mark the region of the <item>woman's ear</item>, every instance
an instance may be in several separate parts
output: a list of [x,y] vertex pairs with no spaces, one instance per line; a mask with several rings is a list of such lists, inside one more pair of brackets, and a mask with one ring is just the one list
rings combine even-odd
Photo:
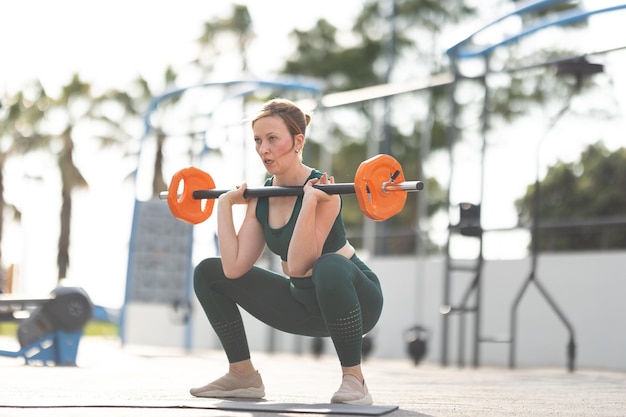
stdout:
[[294,139],[295,139],[295,147],[300,150],[303,148],[305,140],[305,138],[303,134],[297,134]]

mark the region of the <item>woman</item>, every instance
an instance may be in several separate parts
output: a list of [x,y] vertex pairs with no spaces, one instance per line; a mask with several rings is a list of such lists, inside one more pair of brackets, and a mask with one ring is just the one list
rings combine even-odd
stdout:
[[[268,325],[284,332],[314,337],[331,337],[342,368],[342,384],[331,399],[331,403],[373,404],[361,368],[362,336],[374,327],[382,311],[383,299],[379,279],[356,255],[354,249],[346,239],[341,212],[341,198],[316,189],[313,184],[334,184],[334,178],[303,164],[301,155],[310,118],[293,103],[283,99],[274,99],[266,103],[252,122],[256,150],[270,176],[265,185],[280,186],[303,186],[304,195],[297,197],[244,198],[245,184],[220,196],[217,203],[217,231],[221,258],[204,259],[194,270],[194,290],[226,353],[230,368],[226,375],[202,387],[190,389],[192,395],[200,397],[219,397],[262,398],[265,394],[262,380],[252,363],[244,329],[238,306]],[[284,275],[254,266],[266,245],[281,258]],[[234,226],[232,208],[234,204],[247,204],[246,213],[238,232]]]

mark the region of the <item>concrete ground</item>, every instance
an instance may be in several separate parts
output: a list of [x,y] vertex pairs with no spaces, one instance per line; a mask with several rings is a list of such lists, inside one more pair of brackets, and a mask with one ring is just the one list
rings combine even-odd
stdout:
[[[120,347],[118,340],[84,337],[81,341],[76,367],[48,367],[24,365],[23,358],[0,357],[0,417],[146,416],[157,417],[230,416],[303,416],[296,413],[240,412],[200,408],[214,400],[191,397],[188,392],[189,387],[202,385],[226,372],[226,362],[223,353],[218,351],[197,351],[190,354],[170,349]],[[423,416],[456,417],[462,416],[499,417],[515,416],[626,417],[626,373],[579,369],[571,374],[562,369],[523,369],[513,370],[489,367],[460,369],[455,367],[442,368],[437,364],[421,364],[416,367],[408,360],[369,359],[364,365],[368,386],[376,404],[399,406],[397,410],[385,415],[396,417]],[[333,355],[318,359],[305,355],[253,353],[253,359],[264,379],[267,401],[285,403],[327,404],[340,383],[339,368]],[[16,342],[8,338],[0,338],[0,350],[17,350]]]

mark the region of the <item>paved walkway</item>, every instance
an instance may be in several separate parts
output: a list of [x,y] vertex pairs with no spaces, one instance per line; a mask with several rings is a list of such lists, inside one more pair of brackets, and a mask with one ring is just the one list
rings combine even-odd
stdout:
[[[0,357],[0,417],[147,416],[155,417],[236,416],[302,416],[306,414],[225,411],[198,408],[213,400],[193,398],[188,393],[189,387],[201,385],[226,372],[224,353],[216,351],[201,351],[190,354],[164,349],[120,348],[118,341],[86,337],[81,340],[77,367],[50,367],[26,366],[20,358]],[[393,417],[425,416],[454,417],[462,416],[499,417],[517,416],[626,417],[626,373],[583,370],[568,374],[563,368],[515,370],[485,367],[477,369],[442,368],[436,364],[421,364],[415,368],[408,358],[404,360],[370,359],[364,365],[368,384],[376,405],[398,405],[399,409],[388,414]],[[254,360],[264,379],[268,402],[319,404],[327,403],[339,384],[339,369],[334,357],[329,356],[316,360],[309,356],[255,353]],[[0,349],[11,350],[11,340],[0,337]]]

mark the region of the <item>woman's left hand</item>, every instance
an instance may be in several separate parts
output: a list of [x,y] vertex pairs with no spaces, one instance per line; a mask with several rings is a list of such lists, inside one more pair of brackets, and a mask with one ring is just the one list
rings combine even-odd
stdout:
[[317,202],[326,202],[331,200],[331,195],[321,190],[314,188],[313,185],[320,184],[320,185],[329,184],[334,184],[335,182],[333,175],[329,177],[327,173],[323,173],[323,175],[319,178],[314,178],[308,181],[303,188],[305,197],[314,197]]

